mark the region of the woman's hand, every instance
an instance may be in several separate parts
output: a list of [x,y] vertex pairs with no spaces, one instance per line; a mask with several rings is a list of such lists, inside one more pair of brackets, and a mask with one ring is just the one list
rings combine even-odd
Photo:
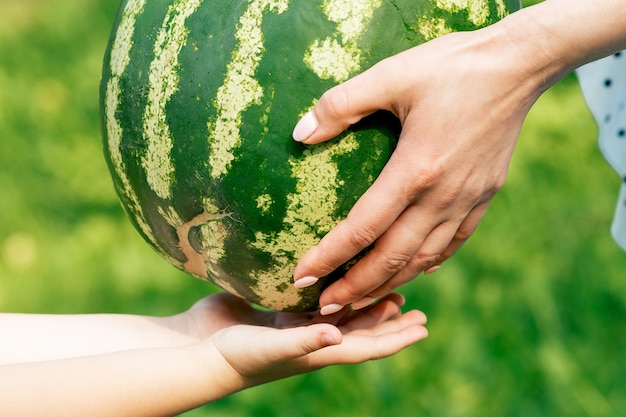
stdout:
[[221,371],[221,377],[236,390],[337,364],[355,364],[392,355],[427,336],[425,315],[417,310],[402,314],[400,308],[404,303],[403,297],[397,294],[391,294],[369,308],[356,312],[347,307],[335,314],[325,317],[317,313],[306,314],[260,311],[251,307],[247,302],[227,293],[220,293],[201,300],[189,312],[189,322],[198,337],[211,336],[202,343],[211,357],[222,356],[227,371]]
[[[294,139],[310,145],[330,139],[365,116],[377,110],[391,111],[400,119],[402,130],[396,149],[375,183],[359,200],[344,220],[301,259],[294,273],[296,284],[303,278],[302,287],[329,273],[370,245],[371,249],[345,276],[327,288],[320,299],[323,314],[331,313],[353,302],[354,309],[365,306],[425,271],[432,272],[445,260],[452,256],[473,233],[494,195],[504,183],[512,153],[522,124],[531,106],[548,85],[548,69],[527,63],[500,24],[473,32],[449,34],[382,61],[365,72],[326,92],[312,110],[299,122],[294,131]],[[534,52],[540,58],[542,51],[538,47]]]

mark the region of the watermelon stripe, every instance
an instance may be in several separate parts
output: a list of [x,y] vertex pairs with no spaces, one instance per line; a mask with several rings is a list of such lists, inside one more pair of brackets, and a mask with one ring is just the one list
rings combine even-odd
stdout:
[[501,19],[507,16],[508,14],[507,8],[505,2],[504,4],[504,0],[496,0],[497,13],[498,19]]
[[[435,4],[439,9],[452,14],[466,11],[469,20],[476,28],[484,26],[495,19],[491,15],[490,4],[490,0],[437,0]],[[429,10],[418,17],[416,25],[420,34],[428,41],[452,32],[456,30],[451,27],[446,19],[439,17],[433,17]],[[503,19],[508,13],[507,7],[504,0],[494,0],[497,19]]]
[[360,69],[361,59],[361,52],[356,43],[363,30],[372,17],[376,9],[382,5],[382,0],[357,1],[347,0],[327,0],[323,7],[324,12],[329,21],[337,24],[338,33],[331,37],[323,39],[316,39],[311,45],[305,54],[304,61],[311,70],[322,79],[332,79],[338,83],[346,80]]
[[[454,13],[463,10],[467,10],[469,19],[475,26],[483,26],[488,23],[490,16],[490,0],[437,0],[435,3],[436,6],[443,10]],[[498,19],[505,17],[508,13],[504,0],[495,0],[497,9]]]
[[488,20],[490,12],[489,4],[489,0],[473,1],[467,0],[468,6],[469,18],[475,25],[479,26],[483,26]]
[[242,122],[242,114],[250,105],[259,103],[263,95],[263,89],[254,76],[261,60],[264,49],[261,26],[266,9],[281,14],[287,10],[289,5],[289,0],[256,0],[250,2],[249,6],[240,19],[236,38],[239,42],[238,48],[233,52],[231,61],[228,67],[224,83],[218,91],[215,105],[218,111],[215,123],[208,122],[210,132],[209,139],[210,152],[209,163],[211,170],[211,176],[216,179],[226,174],[234,158],[233,150],[241,144],[240,129]]
[[[292,259],[298,259],[310,248],[316,244],[321,236],[329,232],[340,220],[333,217],[331,208],[336,206],[338,199],[337,190],[341,190],[343,185],[339,179],[339,168],[334,160],[337,156],[354,151],[360,146],[353,132],[344,136],[342,140],[319,145],[303,152],[302,157],[289,159],[293,177],[297,179],[295,192],[287,196],[288,204],[287,216],[283,220],[284,228],[279,233],[268,235],[258,232],[252,246],[270,254],[275,262],[274,268],[268,270],[254,271],[253,276],[257,283],[257,293],[261,299],[261,305],[276,305],[278,309],[285,309],[299,304],[302,296],[301,292],[293,287],[290,279],[293,267]],[[285,289],[277,292],[277,287]],[[285,282],[280,282],[281,277]]]
[[433,18],[427,15],[422,16],[418,16],[417,22],[417,26],[420,34],[424,37],[424,40],[428,41],[449,33],[453,31],[446,23],[445,19]]
[[167,121],[166,105],[173,94],[177,91],[179,80],[178,69],[179,55],[182,48],[186,43],[189,32],[185,25],[187,18],[193,14],[201,4],[203,0],[177,0],[169,7],[166,17],[157,36],[154,48],[155,59],[150,64],[148,102],[143,119],[144,127],[144,139],[147,146],[147,150],[141,161],[146,174],[146,178],[151,189],[162,199],[170,199],[174,168],[170,155],[173,146],[171,134]]
[[360,1],[346,0],[328,0],[323,7],[324,12],[331,22],[337,23],[339,33],[342,37],[341,42],[344,44],[357,41],[359,36],[362,34],[366,26],[376,10],[382,5],[382,0],[364,0]]
[[105,127],[107,132],[109,156],[113,169],[121,183],[117,190],[131,203],[128,208],[133,214],[139,227],[148,240],[157,246],[157,242],[147,222],[137,195],[132,187],[126,172],[120,148],[123,135],[123,129],[116,115],[120,104],[121,93],[120,80],[130,62],[130,52],[133,45],[133,37],[137,18],[143,11],[145,0],[130,0],[124,10],[111,47],[110,58],[110,77],[107,83],[104,104],[106,115],[106,122]]

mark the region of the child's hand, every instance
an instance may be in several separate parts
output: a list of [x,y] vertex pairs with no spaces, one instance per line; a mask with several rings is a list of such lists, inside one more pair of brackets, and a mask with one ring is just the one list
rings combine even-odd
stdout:
[[[45,412],[51,415],[93,415],[138,416],[175,415],[218,399],[247,387],[336,364],[357,363],[390,355],[427,336],[425,317],[421,312],[400,313],[401,295],[390,295],[371,308],[356,312],[347,309],[328,317],[310,314],[274,313],[254,309],[246,302],[227,293],[220,293],[204,298],[185,313],[165,318],[125,315],[0,315],[0,329],[10,336],[11,344],[2,343],[0,354],[8,354],[10,360],[0,367],[0,404],[4,415],[39,415],[42,411],[41,404],[45,404]],[[33,402],[33,392],[37,393],[38,401]],[[13,356],[10,350],[20,350]]]
[[[261,311],[254,309],[246,302],[227,293],[220,293],[201,300],[188,313],[198,335],[210,336],[203,344],[212,359],[217,352],[222,358],[226,369],[224,378],[234,390],[241,389],[278,379],[315,370],[332,364],[353,364],[389,356],[426,337],[428,332],[424,327],[427,318],[422,312],[414,311],[402,314],[400,308],[404,301],[403,297],[397,294],[391,294],[369,308],[359,311],[353,311],[347,307],[333,316],[323,317],[318,314],[303,314]],[[216,365],[212,363],[210,367],[214,370]]]

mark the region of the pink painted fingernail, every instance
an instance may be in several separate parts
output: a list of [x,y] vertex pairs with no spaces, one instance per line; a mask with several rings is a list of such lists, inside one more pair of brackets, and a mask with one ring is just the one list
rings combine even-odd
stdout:
[[339,304],[330,304],[325,306],[320,309],[320,313],[322,316],[331,315],[336,313],[343,309],[344,306],[343,306]]
[[352,304],[352,308],[355,310],[359,310],[363,308],[367,307],[373,304],[376,300],[376,298],[370,297],[364,297],[359,300],[353,303]]
[[296,125],[293,131],[293,139],[298,142],[303,142],[313,134],[318,127],[318,123],[314,113],[311,111],[304,115]]
[[437,271],[441,268],[441,265],[436,265],[429,268],[424,271],[424,274],[427,275],[431,274]]
[[298,279],[294,283],[294,287],[298,289],[306,288],[312,286],[318,282],[319,280],[317,277],[309,276]]

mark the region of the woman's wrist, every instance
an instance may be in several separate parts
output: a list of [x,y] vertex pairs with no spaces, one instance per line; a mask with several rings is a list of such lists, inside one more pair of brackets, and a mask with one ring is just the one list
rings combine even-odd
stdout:
[[517,84],[524,91],[523,95],[530,97],[531,104],[544,92],[574,69],[575,65],[573,57],[557,52],[566,48],[563,44],[566,40],[551,33],[552,29],[539,9],[540,4],[519,11],[512,14],[488,29],[498,33],[499,38],[503,39],[505,51],[497,56],[511,61],[518,71],[514,73],[511,81]]
[[521,10],[507,17],[492,27],[503,34],[519,56],[519,60],[527,69],[528,76],[538,91],[543,92],[569,73],[580,66],[626,48],[626,8],[621,0],[605,0],[601,2],[594,0],[580,0],[573,2],[569,0],[546,0],[538,4]]

